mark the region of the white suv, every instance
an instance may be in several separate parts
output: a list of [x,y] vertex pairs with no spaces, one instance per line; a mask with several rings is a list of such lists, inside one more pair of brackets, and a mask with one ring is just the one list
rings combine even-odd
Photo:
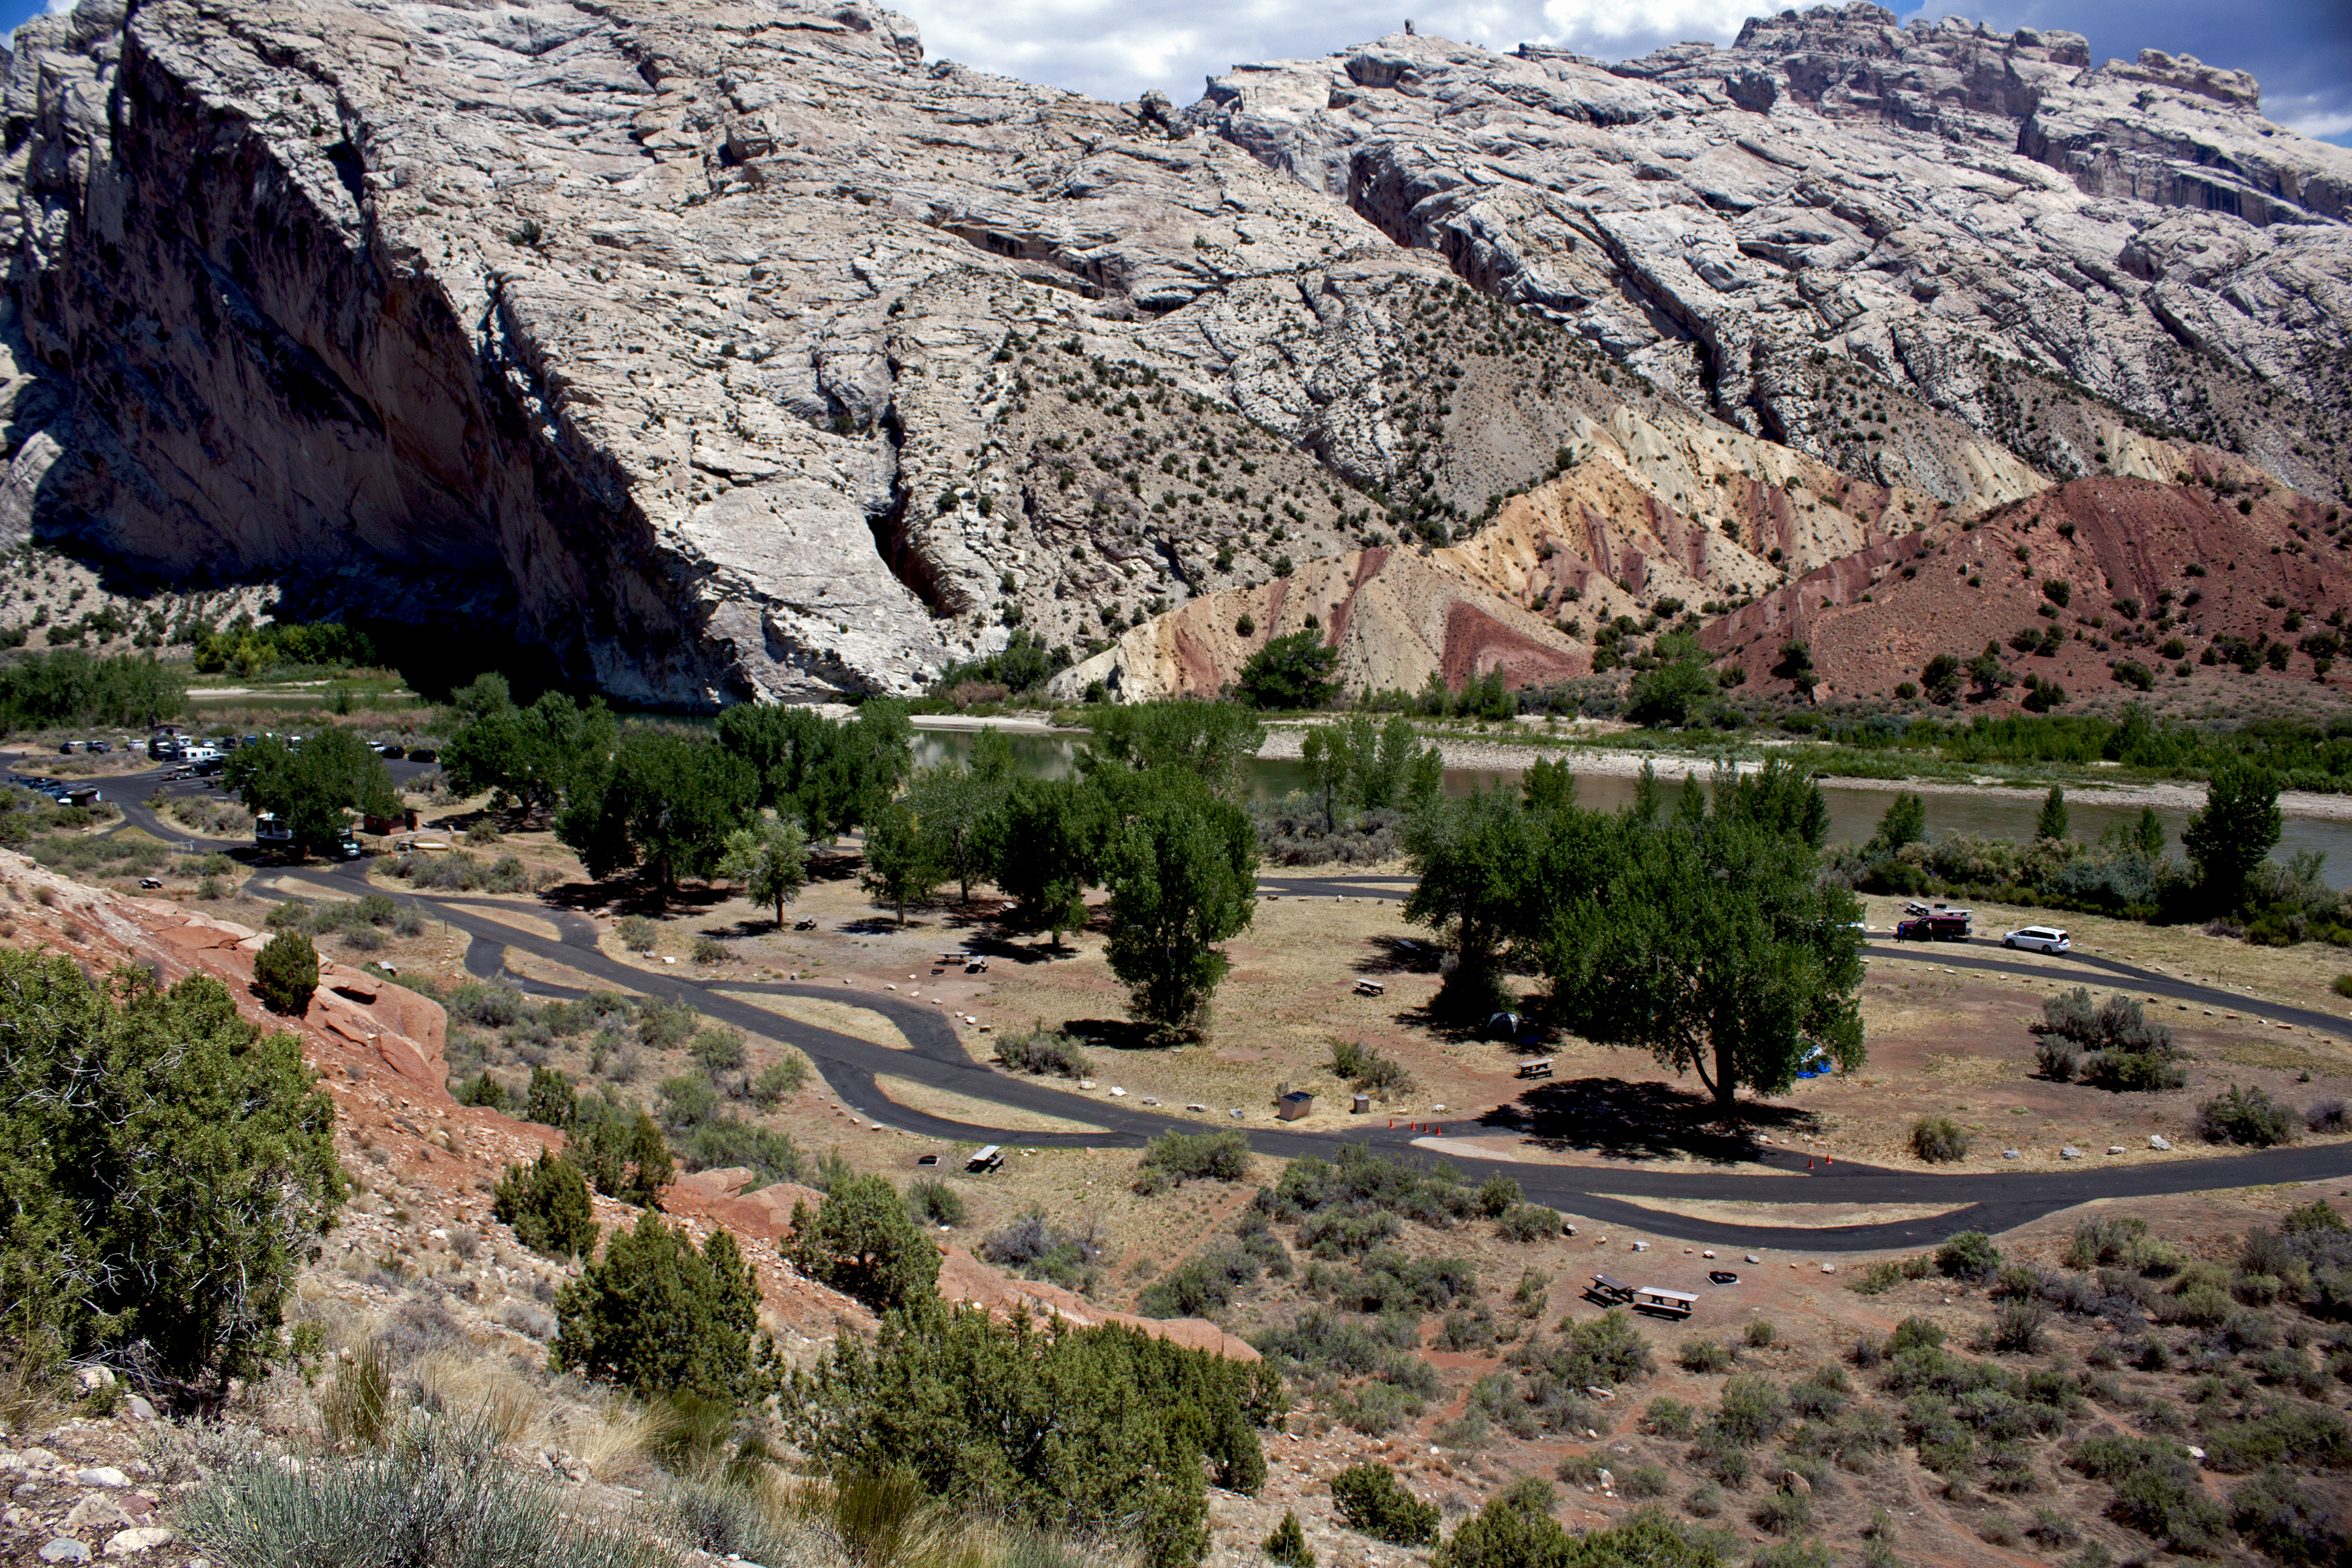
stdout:
[[2054,954],[2069,952],[2071,945],[2067,931],[2054,928],[2029,926],[2005,933],[2001,943],[2005,948],[2034,950]]

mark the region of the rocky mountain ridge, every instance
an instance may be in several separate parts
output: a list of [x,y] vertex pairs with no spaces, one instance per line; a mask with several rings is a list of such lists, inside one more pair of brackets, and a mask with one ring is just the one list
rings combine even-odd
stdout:
[[[1430,552],[1413,578],[1573,670],[1567,597],[1737,605],[1900,531],[2015,504],[2063,478],[2121,471],[2177,482],[2192,439],[2233,448],[2285,484],[2329,496],[2350,485],[2352,156],[2267,124],[2249,79],[2164,56],[2094,67],[2075,35],[1910,26],[1867,4],[1752,21],[1738,42],[1609,66],[1530,47],[1510,56],[1404,35],[1322,59],[1235,68],[1193,106],[1110,105],[930,60],[905,19],[871,6],[400,3],[383,0],[91,0],[16,34],[0,109],[2,540],[36,534],[154,579],[285,582],[310,605],[426,626],[508,629],[620,698],[681,706],[909,689],[1024,630],[1139,693],[1171,684],[1159,645],[1275,595],[1310,563],[1344,576],[1407,546]],[[1465,643],[1384,629],[1447,619],[1409,595],[1358,629],[1365,677],[1452,669]]]

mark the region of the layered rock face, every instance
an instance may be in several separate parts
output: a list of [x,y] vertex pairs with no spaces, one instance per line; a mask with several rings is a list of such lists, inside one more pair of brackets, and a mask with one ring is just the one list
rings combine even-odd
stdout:
[[[17,33],[0,112],[2,539],[34,532],[169,578],[300,584],[318,604],[451,629],[509,625],[578,677],[630,700],[689,706],[910,689],[1020,630],[1143,689],[1195,688],[1160,620],[1200,601],[1276,606],[1290,576],[1415,549],[1410,646],[1364,648],[1365,677],[1576,658],[1561,622],[1665,595],[1731,604],[1902,531],[1980,514],[2140,452],[2185,470],[2153,426],[2238,446],[2289,483],[2331,493],[2352,479],[2347,156],[2263,125],[2251,81],[2161,56],[2094,69],[2071,35],[1902,28],[1868,5],[1753,24],[1731,50],[1688,46],[1622,67],[1402,37],[1327,59],[1237,70],[1182,115],[1158,100],[1120,107],[932,62],[904,19],[864,5],[436,4],[430,0],[92,0]],[[1432,634],[1423,588],[1496,621],[1510,637]]]
[[[1842,450],[1842,423],[1822,395],[1821,357],[1850,361],[1976,430],[1994,430],[2015,364],[2053,374],[2165,427],[2238,446],[2288,483],[2333,496],[2347,484],[2343,325],[2352,308],[2351,154],[2263,121],[2252,79],[2158,54],[2093,68],[2078,34],[1990,31],[1955,20],[1902,27],[1881,6],[1855,4],[1750,22],[1731,48],[1688,44],[1616,67],[1528,47],[1511,57],[1404,34],[1324,59],[1244,67],[1213,81],[1189,118],[1362,214],[1402,244],[1435,250],[1484,289],[1546,311],[1727,421],[1878,477],[1874,454]],[[2037,455],[2061,475],[2098,471],[2100,455],[2086,443]],[[2265,383],[2267,409],[2244,404]]]

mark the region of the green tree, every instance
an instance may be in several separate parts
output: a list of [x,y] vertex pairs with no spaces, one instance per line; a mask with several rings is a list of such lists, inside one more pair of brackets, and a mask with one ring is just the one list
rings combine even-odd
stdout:
[[2189,819],[2181,836],[2182,846],[2199,870],[2201,894],[2210,908],[2229,913],[2243,908],[2247,879],[2280,839],[2283,823],[2276,780],[2265,772],[2242,763],[2225,763],[2214,769],[2209,780],[2206,806]]
[[908,1473],[919,1493],[961,1508],[1081,1538],[1130,1542],[1149,1568],[1190,1568],[1208,1551],[1207,1484],[1255,1493],[1266,1472],[1255,1429],[1281,1413],[1280,1382],[1266,1363],[1244,1363],[1170,1343],[1117,1324],[1081,1329],[996,1320],[984,1309],[925,1301],[885,1316],[877,1337],[843,1334],[807,1373],[794,1378],[782,1401],[786,1436],[816,1465],[838,1477]]
[[267,1007],[282,1015],[299,1016],[306,1012],[320,980],[319,960],[310,938],[303,933],[286,930],[271,937],[256,956],[254,987]]
[[1236,685],[1241,700],[1260,710],[1292,710],[1321,707],[1328,701],[1337,686],[1332,675],[1339,658],[1337,648],[1326,646],[1320,631],[1304,630],[1271,639],[1244,663]]
[[152,725],[185,710],[185,678],[178,668],[160,664],[152,654],[101,657],[69,647],[46,654],[28,653],[0,668],[0,727],[11,731],[83,724]]
[[1872,843],[1874,847],[1891,856],[1909,843],[1924,841],[1927,837],[1926,815],[1923,797],[1916,792],[1898,792],[1882,816]]
[[1294,1510],[1286,1510],[1281,1522],[1262,1545],[1267,1560],[1286,1568],[1315,1568],[1316,1560]]
[[1100,704],[1088,710],[1087,721],[1090,734],[1080,765],[1092,776],[1111,769],[1139,773],[1174,769],[1192,773],[1219,796],[1239,800],[1246,767],[1265,741],[1265,725],[1254,711],[1232,702],[1183,699],[1128,704]]
[[1800,687],[1811,686],[1818,678],[1811,658],[1809,643],[1802,641],[1789,641],[1780,646],[1776,662],[1769,672]]
[[1960,661],[1949,654],[1939,653],[1929,659],[1921,670],[1920,684],[1931,700],[1938,703],[1950,704],[1957,697],[1963,670]]
[[758,903],[774,907],[776,926],[782,927],[784,906],[805,885],[808,848],[805,836],[797,821],[789,819],[774,822],[761,820],[730,834],[725,840],[718,875],[743,885],[746,897]]
[[722,1228],[699,1250],[684,1226],[674,1228],[649,1210],[633,1230],[615,1232],[600,1258],[561,1290],[555,1303],[560,1328],[550,1354],[556,1366],[623,1387],[644,1399],[681,1392],[736,1405],[751,1386],[758,1287],[730,1235]]
[[970,767],[944,766],[918,773],[906,800],[927,847],[929,860],[957,881],[961,901],[969,904],[974,881],[984,874],[993,859],[997,837],[1002,832],[1002,808],[1006,787],[1004,773],[983,774]]
[[658,1125],[642,1107],[626,1115],[610,1101],[592,1097],[579,1102],[573,1120],[572,1146],[567,1152],[599,1193],[638,1206],[652,1206],[675,1179],[675,1165]]
[[902,1197],[885,1177],[853,1176],[835,1182],[814,1215],[796,1204],[793,1220],[792,1261],[811,1278],[851,1296],[879,1313],[934,1297],[941,1258],[936,1245],[908,1215]]
[[303,1063],[295,1037],[262,1034],[241,1018],[228,989],[209,976],[191,976],[165,992],[143,970],[119,970],[100,991],[68,959],[0,948],[0,1329],[15,1352],[35,1368],[58,1357],[135,1356],[163,1378],[219,1388],[230,1378],[252,1376],[281,1352],[282,1311],[306,1256],[334,1223],[346,1189],[333,1150],[334,1107]]
[[1609,852],[1575,881],[1546,883],[1584,889],[1560,901],[1542,952],[1556,1009],[1570,1028],[1594,1041],[1648,1048],[1664,1067],[1695,1072],[1727,1117],[1743,1083],[1768,1093],[1783,1091],[1816,1049],[1848,1071],[1865,1058],[1857,995],[1863,974],[1858,936],[1859,905],[1849,890],[1816,880],[1816,856],[1801,839],[1717,815],[1695,826],[1626,825]]
[[1650,728],[1683,726],[1712,705],[1717,687],[1710,663],[1695,637],[1684,632],[1659,637],[1654,650],[1658,662],[1651,668],[1636,674],[1630,685],[1627,719]]
[[906,905],[929,901],[948,871],[938,858],[939,843],[926,835],[908,801],[893,801],[868,817],[864,842],[862,885],[895,908],[898,924],[904,928]]
[[2166,836],[2161,821],[2153,806],[2144,805],[2134,825],[2132,831],[2132,843],[2140,853],[2153,859],[2163,855]]
[[637,731],[624,738],[599,778],[585,779],[555,819],[558,839],[579,853],[591,876],[601,879],[624,868],[642,867],[651,886],[664,898],[675,892],[679,877],[706,875],[718,868],[730,835],[749,818],[759,790],[751,768],[739,757],[715,743],[651,731]]
[[1301,737],[1301,763],[1312,789],[1322,796],[1327,832],[1336,829],[1336,803],[1349,775],[1351,758],[1346,739],[1328,726],[1310,726]]
[[1830,821],[1826,799],[1817,783],[1801,770],[1776,756],[1750,772],[1718,766],[1713,780],[1712,801],[1714,812],[1727,821],[1745,822],[1770,833],[1793,837],[1818,850],[1826,837]]
[[352,812],[389,817],[400,808],[385,763],[350,731],[330,726],[306,737],[299,747],[271,736],[233,752],[224,768],[224,779],[251,811],[272,814],[291,831],[295,844],[304,850],[326,849],[337,843],[348,829]]
[[1530,817],[1510,793],[1501,788],[1430,801],[1409,818],[1402,839],[1417,882],[1403,910],[1407,920],[1427,926],[1452,942],[1456,962],[1441,992],[1453,1010],[1482,1014],[1498,995],[1497,964],[1505,944],[1514,934],[1525,932],[1528,911],[1536,905],[1535,865],[1538,833]]
[[2063,788],[2053,784],[2048,792],[2039,812],[2034,836],[2036,840],[2062,840],[2066,837],[2069,826],[2069,813]]
[[555,1258],[588,1257],[593,1254],[600,1231],[593,1220],[588,1184],[578,1167],[569,1160],[543,1148],[534,1164],[507,1166],[494,1192],[493,1218],[511,1227],[520,1245]]
[[1197,1038],[1205,1027],[1209,1000],[1231,964],[1217,944],[1249,927],[1255,906],[1256,839],[1251,818],[1237,806],[1211,797],[1189,798],[1173,789],[1140,809],[1112,839],[1104,859],[1105,879],[1110,894],[1107,957],[1112,972],[1129,987],[1130,1011],[1169,1038]]
[[559,1068],[544,1066],[533,1068],[522,1109],[522,1120],[564,1131],[571,1126],[577,1110],[577,1093],[570,1078]]
[[993,882],[1015,901],[1014,917],[1031,927],[1049,929],[1056,949],[1063,931],[1083,928],[1087,919],[1085,890],[1097,882],[1104,803],[1100,794],[1077,781],[1015,778],[1007,793]]
[[1990,700],[2011,683],[2011,679],[2002,664],[1998,642],[1989,640],[1983,651],[1969,664],[1968,670],[1979,700]]
[[503,679],[488,675],[457,695],[457,712],[470,715],[441,749],[440,766],[452,787],[464,795],[493,790],[528,816],[550,813],[586,778],[598,777],[618,742],[618,722],[598,698],[583,707],[566,694],[550,691],[526,709],[507,702]]

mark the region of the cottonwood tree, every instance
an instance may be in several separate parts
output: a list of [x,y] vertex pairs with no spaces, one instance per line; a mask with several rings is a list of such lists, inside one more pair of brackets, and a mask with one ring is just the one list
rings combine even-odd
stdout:
[[862,885],[894,908],[898,926],[905,927],[907,904],[928,902],[947,872],[938,857],[938,846],[927,837],[908,801],[900,800],[888,803],[869,816],[864,838]]
[[555,821],[557,838],[579,853],[591,876],[601,879],[624,868],[641,867],[648,882],[664,900],[675,892],[679,877],[706,875],[716,869],[725,852],[728,836],[743,826],[754,808],[759,785],[750,764],[714,742],[651,732],[636,732],[625,737],[599,777],[577,790]]
[[384,762],[348,730],[329,726],[306,737],[299,747],[273,736],[232,752],[223,776],[250,810],[272,814],[291,831],[295,844],[306,850],[324,849],[337,843],[348,829],[351,812],[388,817],[399,809],[399,800]]
[[2276,780],[2266,772],[2241,763],[2226,763],[2215,768],[2209,780],[2206,806],[2190,817],[2181,833],[2182,847],[2198,868],[2202,894],[2210,908],[2231,913],[2243,907],[2247,879],[2278,842],[2283,827]]
[[1540,903],[1536,879],[1538,826],[1513,795],[1498,789],[1428,802],[1408,820],[1402,838],[1417,883],[1403,910],[1408,920],[1428,926],[1453,943],[1456,962],[1440,994],[1449,1009],[1481,1013],[1499,996],[1497,965],[1503,948],[1516,932],[1525,932],[1528,911]]
[[917,774],[906,799],[932,862],[956,879],[961,901],[969,904],[974,881],[984,875],[994,860],[996,838],[1002,830],[1002,808],[1007,786],[1003,773],[982,773],[979,768],[950,765],[925,770]]
[[1338,660],[1338,649],[1326,645],[1321,631],[1303,630],[1270,640],[1245,662],[1235,685],[1239,695],[1255,708],[1276,710],[1316,708],[1327,702],[1338,685],[1331,676]]
[[1858,903],[1849,890],[1818,881],[1815,854],[1801,838],[1716,816],[1699,824],[1628,825],[1590,880],[1557,910],[1542,950],[1554,1010],[1567,1026],[1596,1042],[1645,1047],[1663,1066],[1695,1073],[1727,1117],[1734,1113],[1739,1087],[1780,1093],[1817,1049],[1848,1071],[1865,1058],[1857,994],[1862,978]]
[[748,899],[774,908],[776,926],[782,928],[785,904],[806,884],[807,841],[797,820],[761,821],[728,835],[718,870],[721,877],[742,883]]
[[1210,999],[1231,965],[1227,954],[1216,945],[1247,928],[1254,918],[1257,858],[1255,829],[1247,815],[1228,802],[1171,791],[1139,809],[1110,839],[1104,858],[1105,879],[1110,894],[1107,957],[1112,972],[1129,987],[1130,1011],[1165,1039],[1195,1039],[1204,1032]]
[[1119,705],[1100,705],[1089,710],[1090,738],[1080,765],[1092,777],[1112,768],[1137,773],[1173,768],[1193,774],[1213,793],[1229,799],[1239,799],[1244,769],[1264,742],[1265,726],[1256,714],[1235,703],[1189,699]]
[[2034,837],[2036,840],[2061,840],[2066,837],[2070,824],[2070,818],[2063,787],[2053,784],[2048,792],[2038,814]]
[[1014,779],[1007,794],[993,882],[1015,901],[1014,917],[1032,927],[1051,930],[1053,945],[1059,949],[1063,931],[1082,928],[1087,918],[1084,891],[1099,881],[1098,847],[1106,808],[1101,793],[1076,780]]
[[548,692],[526,709],[509,702],[504,680],[492,675],[457,694],[458,712],[471,715],[441,749],[440,765],[451,786],[463,795],[496,790],[528,816],[553,812],[583,775],[593,775],[618,742],[618,722],[598,698],[583,707],[562,692]]

